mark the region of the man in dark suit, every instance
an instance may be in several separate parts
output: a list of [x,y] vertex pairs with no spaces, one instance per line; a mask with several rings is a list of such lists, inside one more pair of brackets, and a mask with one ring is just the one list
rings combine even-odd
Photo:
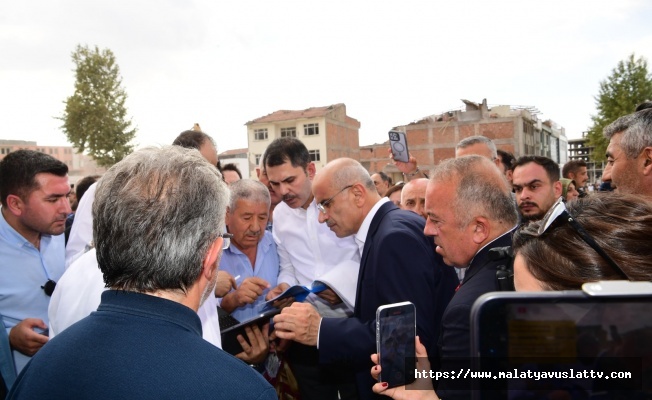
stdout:
[[[441,370],[446,371],[470,368],[470,310],[476,299],[484,293],[500,290],[496,274],[498,265],[505,265],[508,260],[490,258],[489,250],[512,245],[511,237],[518,220],[517,210],[511,195],[511,190],[505,177],[491,161],[484,157],[472,155],[443,161],[434,171],[426,191],[426,210],[428,217],[424,232],[434,237],[437,252],[447,265],[466,269],[463,281],[445,310],[441,324],[441,333],[439,343]],[[469,382],[440,381],[437,390],[439,396],[446,399],[454,397],[471,398],[468,390],[452,390],[451,384],[455,384],[455,388],[469,388]]]
[[311,305],[296,302],[274,318],[276,333],[279,337],[318,347],[321,363],[345,362],[356,367],[359,397],[365,399],[374,397],[371,388],[373,381],[368,371],[371,366],[369,355],[375,352],[375,317],[377,306],[410,300],[416,306],[417,334],[432,355],[436,354],[436,339],[442,314],[458,283],[454,270],[443,264],[442,259],[435,252],[432,240],[423,235],[424,219],[414,213],[399,209],[387,199],[379,196],[367,171],[356,160],[341,158],[331,162],[314,177],[312,189],[320,211],[319,220],[327,225],[339,237],[354,236],[362,253],[353,318],[321,318]]

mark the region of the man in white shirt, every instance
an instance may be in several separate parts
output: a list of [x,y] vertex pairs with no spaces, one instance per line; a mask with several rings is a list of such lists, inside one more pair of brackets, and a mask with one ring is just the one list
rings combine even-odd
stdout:
[[[360,260],[357,245],[352,237],[339,238],[325,225],[319,223],[318,218],[319,213],[311,189],[311,183],[316,171],[315,164],[311,162],[308,150],[302,142],[294,138],[280,138],[273,141],[265,151],[264,162],[265,168],[270,184],[276,193],[282,196],[282,201],[274,210],[273,236],[278,248],[280,267],[277,286],[268,293],[267,300],[271,299],[290,287],[297,284],[310,287],[313,282],[330,269],[342,263]],[[334,384],[339,378],[319,367],[317,351],[315,347],[293,343],[289,350],[290,362],[303,398],[316,399],[336,399],[338,390],[342,399],[356,398],[354,385],[349,372],[348,383],[342,385]],[[321,316],[332,317],[345,317],[352,312],[332,290],[328,289],[316,295],[312,294],[305,300],[315,306]]]

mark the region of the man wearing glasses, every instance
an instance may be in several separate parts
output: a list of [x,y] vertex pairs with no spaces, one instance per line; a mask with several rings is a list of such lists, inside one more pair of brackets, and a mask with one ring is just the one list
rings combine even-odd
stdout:
[[[316,168],[305,145],[299,139],[287,137],[275,139],[266,149],[263,161],[269,182],[274,191],[283,198],[274,211],[273,238],[277,245],[280,262],[280,270],[276,286],[266,296],[267,300],[276,297],[289,287],[297,284],[310,287],[312,282],[334,267],[346,262],[359,262],[358,248],[353,238],[339,238],[318,221],[319,210],[311,189],[311,184],[316,172]],[[342,399],[355,398],[355,387],[349,374],[340,368],[327,369],[320,367],[317,349],[311,346],[306,346],[293,342],[288,351],[290,362],[303,398],[320,400],[338,398],[338,392]],[[306,301],[314,305],[321,315],[338,318],[347,317],[352,312],[332,290],[328,289],[316,295],[312,294],[307,297]]]
[[2,205],[0,223],[0,314],[8,334],[17,373],[25,366],[30,359],[48,340],[47,331],[49,323],[47,313],[50,297],[58,280],[64,272],[65,258],[65,242],[64,238],[65,220],[71,209],[67,196],[70,191],[67,166],[51,156],[33,150],[18,150],[7,155],[0,163],[0,192]]
[[386,196],[381,199],[369,174],[359,162],[348,158],[340,158],[329,163],[314,179],[313,191],[319,212],[318,220],[340,238],[354,237],[362,260],[358,280],[358,286],[353,317],[347,319],[321,318],[310,305],[295,303],[274,318],[277,335],[319,348],[320,362],[327,363],[346,361],[357,366],[356,378],[360,399],[374,398],[371,388],[373,383],[368,371],[371,366],[369,355],[375,353],[376,311],[380,305],[409,301],[416,305],[417,334],[433,355],[443,309],[450,299],[458,280],[452,268],[445,266],[434,250],[433,242],[423,234],[424,219],[416,213],[398,209]]

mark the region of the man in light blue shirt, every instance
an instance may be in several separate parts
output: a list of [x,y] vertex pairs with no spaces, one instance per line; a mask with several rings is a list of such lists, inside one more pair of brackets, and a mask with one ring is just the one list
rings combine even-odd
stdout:
[[66,217],[72,211],[67,197],[70,190],[67,173],[69,168],[63,163],[46,154],[29,150],[20,150],[8,154],[0,163],[0,195],[2,205],[0,219],[0,289],[0,314],[8,334],[17,374],[29,360],[48,340],[48,304],[57,281],[64,272],[65,256],[64,230]]
[[236,278],[237,289],[233,290],[222,298],[221,307],[232,314],[237,319],[242,321],[259,314],[260,309],[265,301],[265,296],[271,287],[276,287],[279,270],[279,259],[276,246],[270,232],[266,230],[267,222],[269,217],[270,193],[263,183],[249,179],[243,179],[230,184],[231,198],[227,214],[226,221],[229,233],[233,235],[230,247],[224,251],[219,267],[223,270],[228,272]]

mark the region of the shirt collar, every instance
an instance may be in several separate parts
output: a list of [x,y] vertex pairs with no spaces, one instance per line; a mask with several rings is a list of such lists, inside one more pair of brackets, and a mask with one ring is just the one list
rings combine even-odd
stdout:
[[385,203],[391,201],[386,197],[382,197],[372,208],[364,219],[358,231],[355,236],[355,240],[358,245],[360,256],[363,250],[365,241],[372,221],[375,215],[381,206]]
[[[34,245],[25,238],[10,225],[6,220],[2,211],[2,207],[0,207],[0,235],[10,244],[15,246],[20,247],[27,245],[34,247]],[[41,234],[42,243],[45,238],[51,236],[49,235]]]

